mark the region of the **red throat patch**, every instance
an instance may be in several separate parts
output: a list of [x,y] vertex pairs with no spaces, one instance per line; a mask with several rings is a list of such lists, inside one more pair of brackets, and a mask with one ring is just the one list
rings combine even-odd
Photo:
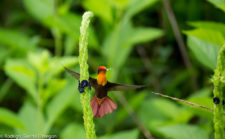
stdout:
[[94,117],[97,118],[99,118],[109,113],[112,113],[116,108],[117,110],[117,105],[111,98],[107,96],[101,99],[100,99],[95,96],[91,99],[90,103],[91,101],[91,105]]

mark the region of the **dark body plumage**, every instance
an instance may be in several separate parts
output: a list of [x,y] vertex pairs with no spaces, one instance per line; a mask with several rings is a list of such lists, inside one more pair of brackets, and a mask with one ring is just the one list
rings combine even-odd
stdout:
[[107,85],[106,83],[106,86],[103,86],[99,85],[93,86],[95,89],[95,93],[96,97],[101,98],[102,98],[106,97],[108,92]]

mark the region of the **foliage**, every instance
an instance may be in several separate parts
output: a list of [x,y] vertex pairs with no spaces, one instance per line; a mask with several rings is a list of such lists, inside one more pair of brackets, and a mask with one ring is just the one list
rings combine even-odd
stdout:
[[[186,69],[167,15],[163,2],[158,0],[97,0],[84,0],[80,1],[72,0],[1,0],[0,5],[0,77],[0,135],[8,134],[23,135],[43,134],[56,135],[60,138],[71,139],[75,137],[79,139],[85,138],[85,129],[82,118],[82,106],[80,102],[80,95],[77,89],[78,82],[64,72],[64,66],[69,67],[79,72],[78,48],[82,15],[86,11],[92,11],[96,16],[89,28],[88,64],[90,76],[96,77],[96,70],[98,66],[103,65],[113,69],[107,73],[108,80],[118,82],[130,84],[146,84],[146,88],[142,90],[124,92],[110,92],[109,95],[118,103],[118,110],[100,119],[94,119],[96,134],[99,138],[145,138],[143,132],[137,125],[130,114],[121,104],[114,93],[123,93],[129,105],[134,111],[140,121],[155,138],[195,138],[208,139],[214,137],[213,113],[199,108],[195,108],[155,96],[148,92],[157,91],[175,97],[181,98],[214,109],[213,103],[212,84],[210,80],[217,65],[218,54],[225,42],[224,1],[220,0],[196,1],[197,0],[179,1],[170,0],[170,2],[187,47],[187,52],[193,66],[190,70]],[[194,88],[191,81],[192,71],[196,77],[198,89]],[[220,106],[220,113],[225,108]],[[224,99],[221,93],[219,98]],[[223,86],[224,81],[220,82]]]

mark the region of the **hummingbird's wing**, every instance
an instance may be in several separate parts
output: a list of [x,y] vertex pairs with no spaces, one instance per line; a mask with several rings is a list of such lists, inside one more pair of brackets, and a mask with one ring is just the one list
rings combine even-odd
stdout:
[[[80,80],[80,74],[76,72],[71,70],[71,69],[64,67],[67,72],[69,73],[78,80]],[[92,87],[93,87],[97,84],[97,80],[93,78],[89,77],[89,82],[90,82]]]
[[[108,91],[122,91],[133,90],[145,87],[146,86],[140,85],[131,85],[116,83],[107,82],[106,86],[105,86]],[[71,69],[64,67],[67,72],[68,72],[78,80],[80,79],[80,74],[76,72],[71,70]],[[93,78],[89,77],[89,81],[91,84],[91,86],[95,88],[97,85],[97,80]]]
[[64,69],[78,80],[80,79],[80,74],[74,71],[73,71],[70,69],[66,67],[64,67]]
[[125,84],[115,83],[107,82],[107,85],[106,86],[108,91],[122,91],[133,90],[141,88],[144,88],[146,86],[142,85],[129,85]]

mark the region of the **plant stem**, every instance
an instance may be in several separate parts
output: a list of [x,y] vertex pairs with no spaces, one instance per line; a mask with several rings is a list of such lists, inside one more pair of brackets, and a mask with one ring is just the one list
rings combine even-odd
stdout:
[[[79,54],[80,72],[80,82],[83,80],[89,80],[88,63],[87,65],[88,55],[88,47],[87,49],[88,41],[88,31],[87,31],[90,21],[93,16],[93,13],[91,12],[85,12],[83,15],[80,30],[79,50]],[[86,132],[87,139],[95,139],[96,137],[95,133],[95,129],[94,125],[93,118],[92,110],[90,106],[90,91],[89,87],[85,87],[85,92],[80,94],[80,99],[82,106],[83,110],[83,114],[84,124]]]
[[175,37],[176,40],[178,44],[179,49],[181,53],[182,58],[187,69],[190,70],[191,74],[191,78],[194,90],[196,91],[198,88],[196,78],[195,74],[194,76],[192,65],[189,59],[185,45],[179,28],[175,15],[172,9],[170,4],[170,0],[163,0],[163,5],[165,8],[166,12],[168,16],[168,18],[171,24],[171,26],[173,30]]
[[214,104],[214,123],[215,135],[215,139],[224,139],[224,123],[223,118],[224,120],[223,113],[223,107],[222,103],[223,99],[223,93],[225,73],[225,45],[223,45],[220,50],[217,60],[217,69],[216,69],[212,80],[214,85],[214,89],[213,94],[214,92],[214,98],[218,97],[220,101],[219,104]]
[[[56,27],[54,27],[52,28],[52,32],[54,37],[55,45],[55,55],[57,56],[61,56],[62,52],[62,34],[57,25]],[[55,21],[58,17],[57,6],[58,6],[57,4],[57,0],[55,0],[54,3],[54,15]]]
[[42,134],[42,125],[43,127],[42,123],[42,119],[43,121],[42,116],[42,102],[43,88],[43,75],[41,71],[39,75],[38,86],[38,99],[37,103],[38,101],[37,106],[37,120],[38,124],[37,122],[38,126],[38,135]]
[[62,39],[61,35],[62,37],[60,30],[58,28],[54,28],[53,31],[54,38],[55,42],[55,55],[57,56],[61,56],[62,50]]
[[[187,104],[197,108],[200,108],[208,110],[212,112],[214,112],[214,109],[201,105],[194,103],[181,99],[169,96],[165,95],[161,93],[151,92],[152,93],[156,95],[158,95],[162,97],[171,99],[172,100]],[[223,113],[223,116],[225,116],[225,113]]]
[[2,101],[9,90],[13,84],[13,82],[9,77],[4,83],[2,86],[2,88],[0,90],[0,103]]
[[140,120],[135,113],[135,112],[131,106],[129,104],[126,99],[123,95],[119,93],[115,93],[116,96],[120,102],[125,108],[126,110],[130,115],[134,121],[135,123],[141,131],[145,137],[147,139],[154,139],[154,138],[151,134],[150,132]]

